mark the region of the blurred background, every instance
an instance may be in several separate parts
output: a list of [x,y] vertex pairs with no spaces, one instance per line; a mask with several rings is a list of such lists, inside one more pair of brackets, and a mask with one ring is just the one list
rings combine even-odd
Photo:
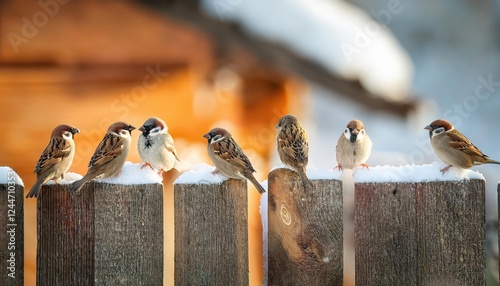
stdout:
[[[264,180],[270,168],[278,163],[275,147],[275,124],[283,114],[292,113],[299,117],[310,136],[310,167],[331,168],[335,167],[335,144],[347,122],[355,118],[362,120],[374,144],[370,165],[424,164],[438,160],[432,151],[424,126],[441,117],[449,120],[477,146],[494,159],[500,160],[498,123],[500,103],[500,3],[493,0],[418,1],[404,0],[312,0],[308,1],[290,0],[169,0],[113,1],[47,0],[37,1],[0,1],[0,130],[4,138],[0,147],[0,164],[12,167],[24,179],[26,193],[35,181],[34,167],[55,126],[64,123],[78,127],[82,132],[75,138],[77,151],[71,171],[83,174],[94,150],[110,123],[121,120],[138,127],[149,117],[158,116],[166,120],[182,161],[173,171],[164,174],[165,196],[165,285],[173,284],[173,180],[191,165],[209,161],[202,135],[215,126],[228,128],[254,164],[259,180]],[[489,285],[498,285],[497,244],[497,185],[500,178],[500,166],[482,166],[473,168],[485,175],[487,182],[487,205]],[[262,285],[262,233],[257,192],[249,186],[250,285]],[[36,255],[36,200],[25,200],[25,285],[35,285]],[[345,285],[354,285],[354,272],[352,222],[352,189],[345,193]],[[128,159],[133,162],[140,162],[136,146],[138,132],[133,132],[134,143]]]

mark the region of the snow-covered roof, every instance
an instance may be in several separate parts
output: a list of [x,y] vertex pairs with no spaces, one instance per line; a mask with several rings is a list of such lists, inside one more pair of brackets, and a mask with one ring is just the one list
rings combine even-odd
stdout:
[[349,80],[359,80],[365,89],[374,94],[393,100],[402,100],[408,95],[413,74],[413,66],[407,53],[387,28],[378,24],[365,12],[353,5],[343,1],[321,0],[282,0],[222,1],[203,0],[202,7],[211,15],[225,21],[231,21],[241,24],[243,28],[259,37],[285,45],[295,52],[319,64],[334,74]]

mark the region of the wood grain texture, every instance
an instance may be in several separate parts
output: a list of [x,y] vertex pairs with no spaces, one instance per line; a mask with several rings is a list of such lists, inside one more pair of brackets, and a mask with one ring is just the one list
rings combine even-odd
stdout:
[[175,285],[248,285],[249,281],[248,248],[248,216],[247,181],[229,179],[220,184],[174,184],[175,226]]
[[37,203],[38,238],[37,257],[37,285],[163,285],[163,188],[161,184],[141,185],[114,185],[102,183],[89,182],[78,192],[67,192],[68,185],[54,185],[44,186]]
[[343,285],[343,229],[342,182],[335,180],[312,180],[315,190],[306,193],[302,186],[299,174],[288,169],[276,169],[270,173],[268,178],[269,190],[268,198],[269,248],[268,277],[269,285]]
[[355,218],[356,285],[486,285],[485,216],[485,182],[481,180],[468,180],[457,182],[394,183],[356,183],[355,188]]
[[24,285],[24,187],[16,184],[7,178],[8,184],[0,184],[0,256],[0,285],[7,285],[20,286]]

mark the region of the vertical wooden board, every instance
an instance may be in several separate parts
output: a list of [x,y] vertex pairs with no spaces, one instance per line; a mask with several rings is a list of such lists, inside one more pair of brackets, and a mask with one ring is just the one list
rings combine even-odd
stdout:
[[485,182],[481,180],[467,180],[458,182],[448,181],[439,182],[421,183],[417,185],[417,216],[419,267],[419,285],[485,285],[486,281],[485,228]]
[[163,186],[159,184],[137,185],[116,185],[97,183],[95,187],[94,197],[95,205],[95,285],[163,285]]
[[276,169],[269,174],[268,187],[268,220],[269,238],[268,277],[269,285],[343,285],[343,233],[342,182],[335,180],[313,180],[314,190],[306,193],[302,185],[298,174],[288,169]]
[[417,269],[418,265],[417,257],[418,253],[416,235],[415,190],[415,184],[407,183],[355,183],[355,275],[356,285],[366,286],[371,285],[418,285]]
[[37,200],[37,285],[94,285],[94,248],[94,228],[93,207],[94,201],[92,181],[82,188],[80,192],[68,192],[69,185],[44,185]]
[[8,184],[0,184],[0,248],[0,285],[17,285],[22,286],[24,283],[24,187],[16,184],[8,179]]
[[220,184],[174,184],[175,226],[175,285],[248,285],[248,213],[247,182],[241,180],[229,179]]

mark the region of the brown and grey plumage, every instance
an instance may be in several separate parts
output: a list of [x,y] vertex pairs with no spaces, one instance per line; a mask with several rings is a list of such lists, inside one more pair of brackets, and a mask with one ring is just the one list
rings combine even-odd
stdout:
[[366,163],[371,153],[372,143],[368,135],[366,134],[363,123],[359,120],[351,120],[347,125],[337,142],[336,151],[337,168],[341,171],[344,169],[353,169],[358,166],[369,167]]
[[228,131],[222,128],[214,128],[203,136],[203,137],[207,138],[208,142],[207,150],[209,155],[217,170],[225,176],[229,178],[244,179],[242,180],[248,179],[262,195],[265,191],[265,190],[252,174],[256,172],[248,158],[241,149]]
[[278,128],[277,137],[277,150],[282,163],[290,167],[299,174],[304,188],[309,189],[313,188],[313,185],[307,177],[306,172],[308,161],[308,152],[309,150],[308,137],[306,132],[297,119],[292,115],[286,115],[281,117],[276,127]]
[[43,152],[40,157],[35,168],[35,172],[37,175],[37,179],[34,185],[26,196],[27,198],[38,197],[40,191],[41,185],[52,179],[56,180],[64,178],[64,175],[71,165],[75,154],[74,134],[79,133],[78,129],[68,125],[58,125],[53,131],[48,145]]
[[124,122],[118,122],[113,124],[108,128],[107,132],[95,151],[89,163],[87,174],[80,180],[73,183],[70,189],[72,191],[77,191],[81,189],[85,183],[95,178],[105,178],[118,175],[120,172],[125,162],[130,146],[131,139],[130,132],[136,128]]
[[139,136],[138,147],[139,154],[143,163],[143,167],[148,166],[157,171],[162,172],[171,170],[174,166],[176,160],[179,161],[172,136],[168,132],[168,128],[165,122],[161,119],[156,117],[151,117],[138,129],[143,133]]
[[472,166],[486,164],[500,164],[500,162],[491,159],[472,143],[449,122],[443,119],[437,119],[423,129],[428,130],[432,146],[437,156],[449,166],[446,167],[440,170],[444,174],[449,168],[454,167],[465,169],[471,168]]

